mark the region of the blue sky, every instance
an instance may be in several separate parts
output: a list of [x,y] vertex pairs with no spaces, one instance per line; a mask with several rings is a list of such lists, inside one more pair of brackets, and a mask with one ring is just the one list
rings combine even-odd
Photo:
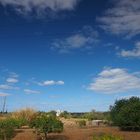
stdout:
[[93,109],[100,111],[104,111],[108,110],[110,105],[113,104],[116,99],[125,98],[132,96],[140,96],[140,13],[140,0],[93,0],[95,1],[87,0],[26,0],[22,1],[10,0],[0,0],[0,85],[1,107],[2,105],[3,97],[7,95],[7,109],[11,111],[26,107],[32,107],[36,109],[45,111],[58,109],[76,112],[89,111]]

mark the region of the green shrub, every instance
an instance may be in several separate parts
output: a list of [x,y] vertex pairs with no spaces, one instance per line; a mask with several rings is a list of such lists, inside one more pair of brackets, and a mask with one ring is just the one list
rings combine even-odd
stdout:
[[62,132],[63,130],[63,123],[55,117],[50,116],[46,115],[41,115],[39,116],[38,116],[33,119],[32,120],[30,124],[31,127],[37,129],[35,130],[39,133],[43,133],[45,135],[45,139],[47,139],[47,134],[53,132]]
[[51,110],[53,111],[51,111],[45,114],[48,115],[52,117],[56,117],[56,113],[58,112]]
[[118,136],[108,135],[100,135],[102,136],[97,136],[93,137],[93,140],[124,140],[122,138]]
[[69,112],[65,111],[61,113],[60,116],[60,117],[64,117],[66,119],[71,117],[71,114]]
[[0,139],[9,140],[13,137],[15,133],[14,134],[15,131],[13,130],[20,127],[20,125],[19,121],[15,119],[8,118],[6,119],[0,120]]
[[17,126],[18,124],[17,128],[20,128],[21,126],[28,125],[29,122],[24,118],[18,118],[20,119],[15,119],[17,122]]

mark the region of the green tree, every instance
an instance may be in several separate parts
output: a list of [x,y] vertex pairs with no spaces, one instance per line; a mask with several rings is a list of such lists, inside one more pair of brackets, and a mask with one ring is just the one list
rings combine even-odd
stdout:
[[36,129],[38,131],[36,132],[43,133],[45,137],[46,140],[47,138],[48,133],[55,132],[62,132],[63,130],[63,123],[55,117],[53,116],[43,115],[39,115],[41,116],[38,116],[32,120],[30,125],[31,127]]
[[110,109],[110,113],[111,119],[113,123],[121,128],[121,129],[126,130],[140,130],[140,98],[136,97],[132,97],[129,99],[125,99],[117,100],[114,105]]

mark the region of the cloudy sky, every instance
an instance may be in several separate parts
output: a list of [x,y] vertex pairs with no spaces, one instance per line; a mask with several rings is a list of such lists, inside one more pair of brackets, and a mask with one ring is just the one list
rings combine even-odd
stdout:
[[32,107],[36,109],[45,111],[61,109],[62,110],[83,112],[81,111],[89,111],[93,109],[100,111],[104,111],[108,110],[110,105],[113,104],[116,99],[133,96],[140,96],[140,0],[58,0],[0,0],[0,110],[3,103],[3,99],[6,95],[7,101],[6,109],[10,111],[26,107]]

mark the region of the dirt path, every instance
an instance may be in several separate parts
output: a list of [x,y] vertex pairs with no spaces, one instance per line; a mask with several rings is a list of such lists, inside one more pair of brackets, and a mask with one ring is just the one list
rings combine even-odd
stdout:
[[34,134],[32,129],[21,129],[21,131],[20,129],[16,135],[12,140],[36,140],[37,138],[35,134]]

